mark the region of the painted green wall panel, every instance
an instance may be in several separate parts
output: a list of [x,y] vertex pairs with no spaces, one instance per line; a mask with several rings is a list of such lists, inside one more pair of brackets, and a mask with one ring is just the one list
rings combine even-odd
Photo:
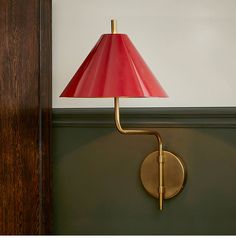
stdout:
[[174,198],[165,202],[164,211],[160,212],[156,201],[146,193],[141,184],[139,177],[139,171],[142,161],[150,152],[155,151],[156,143],[153,136],[128,136],[120,135],[114,128],[103,128],[53,127],[53,148],[54,170],[53,194],[54,214],[54,234],[236,234],[236,129],[180,128],[163,128],[159,129],[163,138],[165,149],[172,151],[183,158],[187,166],[188,177],[185,188],[181,194]]

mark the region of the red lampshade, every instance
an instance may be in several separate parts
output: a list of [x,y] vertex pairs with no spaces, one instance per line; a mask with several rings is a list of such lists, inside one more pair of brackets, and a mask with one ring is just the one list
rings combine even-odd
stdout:
[[61,97],[89,98],[106,97],[167,97],[167,94],[158,82],[126,34],[103,34],[101,37],[77,71],[69,83],[60,96]]

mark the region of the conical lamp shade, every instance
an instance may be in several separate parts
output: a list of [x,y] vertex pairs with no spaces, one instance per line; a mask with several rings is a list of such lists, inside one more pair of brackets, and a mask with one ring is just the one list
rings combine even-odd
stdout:
[[132,43],[126,34],[103,34],[95,46],[84,61],[60,96],[63,97],[88,98],[109,97],[167,97],[167,95],[150,70]]

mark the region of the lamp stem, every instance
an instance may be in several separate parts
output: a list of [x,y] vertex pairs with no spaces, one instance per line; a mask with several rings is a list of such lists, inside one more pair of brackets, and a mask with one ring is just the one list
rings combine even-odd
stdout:
[[160,135],[157,131],[153,130],[141,129],[124,129],[121,127],[120,120],[119,102],[119,98],[115,96],[114,101],[114,106],[115,122],[117,130],[122,134],[142,135],[154,135],[156,138],[158,143],[158,147],[159,155],[157,160],[159,167],[159,190],[158,188],[159,196],[159,207],[161,211],[163,209],[164,191],[164,168],[163,151],[162,140]]
[[111,32],[112,34],[116,34],[117,32],[117,20],[113,19],[111,21]]

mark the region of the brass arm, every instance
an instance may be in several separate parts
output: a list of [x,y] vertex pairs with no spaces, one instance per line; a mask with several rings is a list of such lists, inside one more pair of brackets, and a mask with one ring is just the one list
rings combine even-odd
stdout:
[[132,129],[124,129],[121,127],[120,120],[119,102],[119,98],[115,97],[114,99],[115,115],[115,121],[116,127],[121,134],[125,134],[140,135],[138,134],[145,135],[154,135],[156,138],[158,143],[158,147],[159,155],[157,160],[159,165],[159,190],[158,188],[159,196],[159,207],[161,211],[163,209],[164,189],[164,163],[162,155],[163,155],[162,152],[163,151],[162,146],[162,140],[160,135],[157,131],[153,130],[139,129],[136,130]]

